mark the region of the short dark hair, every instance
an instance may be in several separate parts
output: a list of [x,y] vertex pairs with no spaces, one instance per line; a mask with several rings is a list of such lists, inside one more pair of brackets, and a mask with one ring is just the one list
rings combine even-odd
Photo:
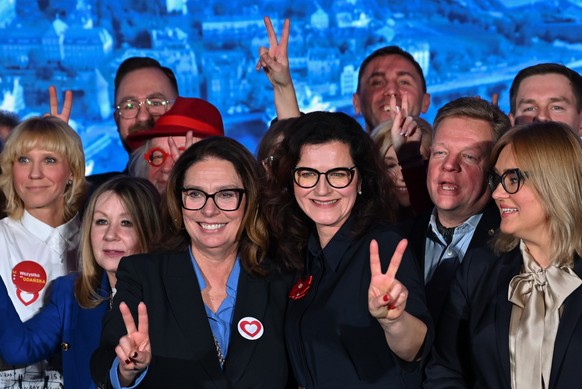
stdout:
[[0,110],[0,126],[4,126],[8,127],[12,129],[18,125],[20,121],[18,115],[12,112],[4,110]]
[[386,56],[391,55],[398,55],[404,58],[410,62],[415,68],[420,76],[424,93],[428,92],[426,82],[423,71],[420,65],[410,53],[404,50],[398,46],[393,45],[383,47],[376,50],[366,57],[362,63],[361,63],[358,75],[358,82],[357,91],[361,90],[360,89],[360,85],[362,76],[366,68],[371,61],[378,57]]
[[501,111],[498,107],[485,100],[478,97],[462,97],[449,102],[439,109],[435,118],[433,125],[435,135],[444,119],[454,117],[469,118],[486,122],[490,125],[494,144],[504,133],[508,131],[511,126],[509,119],[506,114]]
[[510,88],[510,113],[515,114],[517,107],[517,93],[521,83],[525,79],[532,76],[550,74],[557,74],[562,75],[568,79],[571,85],[573,93],[576,99],[576,107],[578,112],[582,112],[582,76],[577,72],[561,64],[555,63],[543,63],[527,67],[519,71],[515,77]]
[[158,69],[164,73],[176,91],[176,94],[179,94],[177,81],[175,75],[171,69],[163,66],[155,59],[148,57],[131,57],[124,60],[119,66],[114,81],[114,98],[117,98],[117,91],[121,82],[126,75],[131,72],[136,70],[148,68],[153,68]]

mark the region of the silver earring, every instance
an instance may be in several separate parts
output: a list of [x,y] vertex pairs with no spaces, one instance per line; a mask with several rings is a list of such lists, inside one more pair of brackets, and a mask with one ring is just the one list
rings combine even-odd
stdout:
[[359,194],[357,195],[361,195],[362,193],[361,189],[359,189],[357,193]]
[[72,185],[73,183],[74,182],[70,179],[66,182],[66,186],[68,187]]

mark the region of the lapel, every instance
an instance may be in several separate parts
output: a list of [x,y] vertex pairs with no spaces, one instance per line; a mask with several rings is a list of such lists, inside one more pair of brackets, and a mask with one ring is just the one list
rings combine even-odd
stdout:
[[[239,332],[238,324],[241,319],[247,317],[251,317],[259,320],[263,326],[274,323],[267,321],[266,312],[269,299],[269,283],[268,279],[261,279],[250,275],[241,267],[237,292],[236,302],[231,329],[231,335],[230,344],[224,370],[233,386],[236,387],[238,382],[245,373],[260,340],[248,340],[242,337]],[[267,327],[264,331],[270,331]],[[267,336],[266,332],[262,336]]]
[[419,265],[423,282],[424,284],[425,260],[425,250],[427,235],[431,213],[430,212],[414,219],[408,233],[404,234],[409,241],[409,246],[413,252]]
[[178,324],[181,328],[195,357],[203,356],[198,360],[210,377],[222,376],[219,365],[212,333],[208,321],[198,282],[188,251],[178,253],[168,254],[165,259],[166,270],[162,277],[164,281],[169,304]]
[[[560,319],[560,323],[556,337],[554,348],[550,378],[550,383],[549,387],[555,387],[558,372],[561,371],[561,366],[565,357],[568,346],[575,335],[574,331],[580,327],[580,323],[582,312],[580,308],[582,305],[582,287],[579,287],[564,301],[562,317]],[[574,272],[580,277],[582,274],[582,259],[575,256],[574,263]]]
[[484,208],[482,216],[476,228],[467,250],[485,246],[486,246],[488,242],[493,236],[499,227],[500,221],[500,216],[499,211],[494,201],[492,201]]
[[511,375],[510,370],[509,347],[509,331],[512,306],[508,299],[508,294],[509,284],[512,278],[519,273],[522,263],[519,247],[497,259],[503,262],[499,274],[499,279],[497,284],[496,309],[495,325],[496,329],[496,337],[499,341],[497,343],[500,365],[502,372],[501,377],[506,379],[506,387],[511,387],[510,379]]

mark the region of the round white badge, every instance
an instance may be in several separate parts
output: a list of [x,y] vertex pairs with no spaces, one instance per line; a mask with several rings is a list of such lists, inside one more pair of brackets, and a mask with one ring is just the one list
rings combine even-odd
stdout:
[[264,328],[262,324],[258,319],[251,317],[244,317],[239,321],[237,326],[239,334],[243,337],[248,340],[256,340],[260,338],[263,334]]

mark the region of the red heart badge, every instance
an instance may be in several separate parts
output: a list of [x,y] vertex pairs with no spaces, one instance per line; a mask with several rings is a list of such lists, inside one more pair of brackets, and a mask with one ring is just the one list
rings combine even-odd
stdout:
[[312,274],[304,279],[300,279],[291,289],[289,296],[290,299],[297,300],[303,298],[307,293],[310,288],[312,283],[313,278]]
[[244,317],[239,321],[237,326],[239,334],[246,339],[251,340],[256,340],[260,338],[263,334],[264,328],[261,322],[257,319],[253,317]]

